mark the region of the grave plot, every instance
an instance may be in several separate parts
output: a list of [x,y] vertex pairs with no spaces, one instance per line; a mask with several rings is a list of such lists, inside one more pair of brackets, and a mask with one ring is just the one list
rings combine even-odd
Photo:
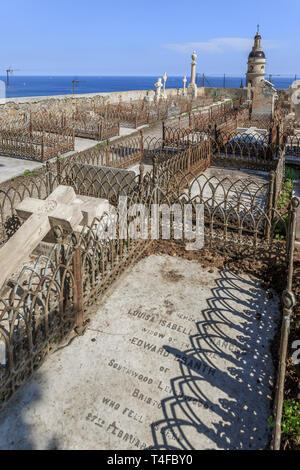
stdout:
[[65,153],[74,150],[74,136],[69,132],[62,131],[61,133],[57,134],[46,132],[30,132],[26,129],[19,131],[0,131],[0,155],[17,156],[34,161],[43,162],[54,157],[59,153]]
[[119,279],[112,294],[101,305],[96,307],[86,333],[52,355],[27,384],[18,392],[0,413],[0,449],[7,449],[168,449],[262,449],[269,445],[271,431],[267,421],[271,413],[271,396],[274,385],[275,375],[270,348],[280,317],[278,296],[263,289],[259,280],[252,280],[248,276],[214,268],[203,268],[200,263],[163,255],[151,255],[138,263]]
[[256,207],[262,210],[267,206],[267,200],[269,188],[269,175],[265,172],[257,172],[240,169],[241,170],[210,167],[193,182],[190,189],[192,197],[200,195],[203,201],[208,201],[212,207],[220,207],[224,208],[240,204],[241,208],[245,207],[249,208]]
[[78,137],[92,139],[99,141],[119,135],[120,131],[119,121],[105,119],[91,110],[89,111],[78,110],[75,112],[30,112],[30,128],[36,131],[45,131],[49,132],[60,133],[63,131],[68,131]]

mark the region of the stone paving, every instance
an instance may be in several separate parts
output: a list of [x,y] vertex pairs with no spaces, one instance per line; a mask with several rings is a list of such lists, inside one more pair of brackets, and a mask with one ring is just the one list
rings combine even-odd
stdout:
[[248,276],[214,268],[202,268],[199,263],[168,256],[153,255],[137,263],[118,281],[112,294],[96,308],[86,333],[52,355],[25,386],[0,413],[0,449],[124,449],[133,450],[149,448],[173,450],[178,449],[264,449],[269,443],[271,431],[267,421],[271,413],[271,397],[275,379],[275,372],[270,351],[270,344],[274,337],[280,317],[279,298],[262,289],[259,280],[251,280]]

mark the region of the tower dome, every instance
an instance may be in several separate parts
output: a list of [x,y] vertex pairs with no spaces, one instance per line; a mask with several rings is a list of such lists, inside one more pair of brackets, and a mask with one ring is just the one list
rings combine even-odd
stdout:
[[261,45],[261,40],[262,40],[258,27],[258,30],[254,38],[254,45],[249,55],[248,60],[247,83],[247,87],[249,83],[253,87],[257,86],[260,83],[265,80],[266,57]]

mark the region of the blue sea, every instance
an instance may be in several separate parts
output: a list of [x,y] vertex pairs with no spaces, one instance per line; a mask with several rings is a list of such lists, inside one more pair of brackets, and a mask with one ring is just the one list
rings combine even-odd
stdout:
[[[72,93],[72,82],[75,78],[77,82],[74,90],[75,94],[140,90],[155,89],[154,85],[157,80],[157,76],[76,76],[26,76],[10,75],[10,87],[6,89],[6,98],[34,96],[44,96],[70,94]],[[287,89],[293,82],[296,77],[274,77],[272,81],[277,89]],[[212,87],[224,87],[224,76],[205,76],[204,85]],[[183,77],[175,76],[167,78],[166,88],[183,88]],[[240,88],[242,77],[225,77],[225,88]],[[203,83],[202,76],[197,77],[198,86],[202,86]],[[0,77],[0,79],[6,83],[6,77]],[[245,77],[243,77],[243,83],[245,86]]]

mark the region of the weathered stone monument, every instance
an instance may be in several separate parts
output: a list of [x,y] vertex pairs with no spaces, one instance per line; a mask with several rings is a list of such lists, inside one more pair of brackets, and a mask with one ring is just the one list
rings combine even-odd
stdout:
[[195,51],[194,51],[191,57],[192,57],[191,70],[191,80],[187,91],[191,98],[196,98],[197,96],[196,74],[196,68],[197,62],[196,64],[197,55]]
[[277,92],[275,88],[271,82],[264,80],[259,83],[253,90],[252,107],[252,116],[264,116],[268,117],[273,116],[274,111],[275,107],[275,103],[278,97]]
[[[144,101],[149,102],[153,102],[153,96],[151,96],[149,89],[146,93],[145,98],[144,96]],[[153,93],[152,90],[151,93]]]
[[107,200],[83,196],[77,196],[72,187],[66,186],[58,186],[46,200],[31,198],[24,199],[16,208],[17,215],[25,221],[15,234],[7,242],[0,250],[0,266],[6,266],[6,270],[1,270],[0,275],[0,286],[15,272],[39,244],[43,240],[50,242],[55,242],[55,237],[53,231],[55,227],[59,226],[65,234],[74,231],[81,231],[82,225],[90,225],[96,217],[101,217],[105,212],[109,210],[109,204]]

